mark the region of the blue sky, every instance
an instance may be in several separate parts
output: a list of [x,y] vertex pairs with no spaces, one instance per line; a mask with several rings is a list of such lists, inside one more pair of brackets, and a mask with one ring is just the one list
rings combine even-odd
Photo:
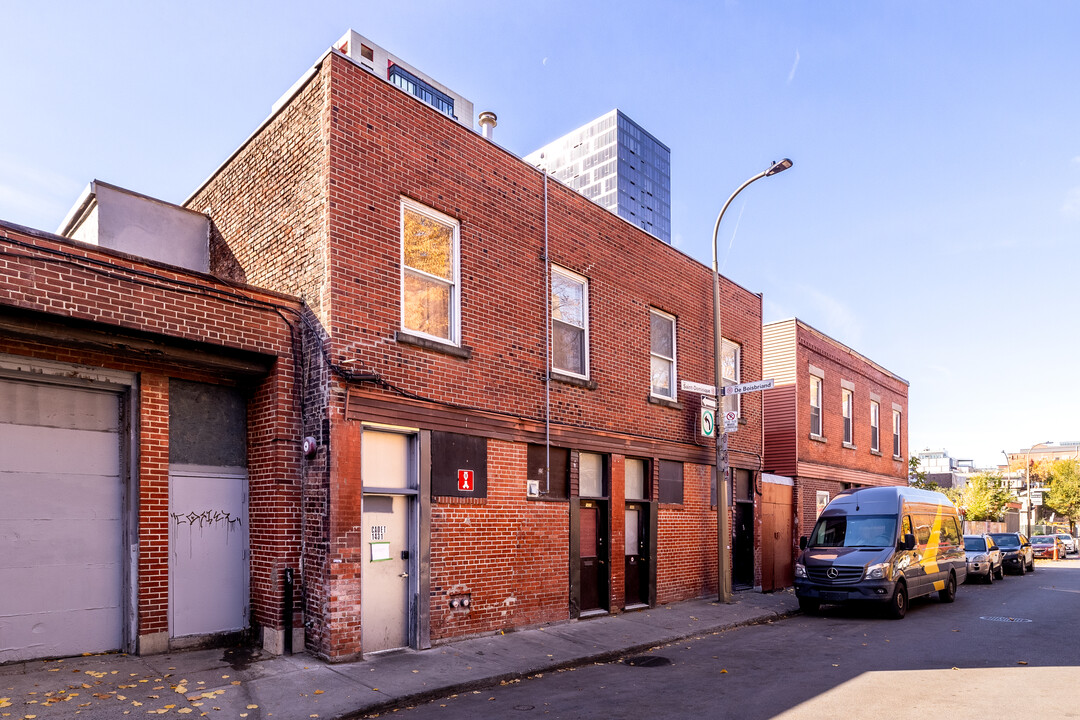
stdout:
[[95,178],[180,203],[267,117],[271,104],[335,41],[351,27],[500,117],[495,141],[521,156],[617,106],[671,148],[673,244],[708,264],[713,221],[730,192],[776,159],[791,157],[794,169],[751,186],[732,205],[719,232],[724,275],[764,296],[766,321],[796,316],[910,381],[910,451],[932,446],[985,465],[1001,462],[1001,454],[1045,440],[1080,440],[1080,320],[1076,287],[1080,268],[1080,42],[1080,3],[932,2],[608,2],[237,2],[0,2],[0,219],[53,231],[87,182]]

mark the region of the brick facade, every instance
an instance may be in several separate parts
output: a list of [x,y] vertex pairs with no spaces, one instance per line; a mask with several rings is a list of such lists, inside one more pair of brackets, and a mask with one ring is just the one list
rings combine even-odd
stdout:
[[[136,589],[134,637],[129,638],[129,649],[144,652],[169,649],[169,379],[173,378],[238,386],[248,393],[250,591],[252,623],[277,638],[282,628],[280,568],[299,565],[299,405],[293,389],[296,376],[292,325],[298,324],[301,305],[295,300],[46,234],[0,224],[0,354],[33,362],[70,363],[69,378],[93,377],[94,367],[133,374],[130,392],[135,415],[126,425],[131,447],[127,485],[137,494],[135,540],[137,559],[128,572]],[[282,644],[263,633],[270,646]],[[12,377],[32,380],[34,375],[26,373]]]
[[[827,491],[830,499],[847,487],[907,484],[908,382],[871,360],[797,319],[767,324],[764,329],[765,374],[776,379],[775,387],[766,393],[765,471],[795,478],[795,516],[794,539],[809,533],[817,517],[816,492]],[[811,433],[810,378],[821,380],[821,434]],[[843,390],[852,392],[852,443],[844,443]],[[872,401],[880,408],[878,450],[872,449],[870,415]],[[893,409],[899,409],[901,421],[900,454],[893,456]]]
[[[306,342],[304,434],[319,438],[318,456],[304,467],[305,621],[309,649],[326,657],[348,660],[364,652],[360,617],[363,563],[358,561],[362,490],[358,485],[364,427],[391,426],[415,433],[452,432],[487,438],[487,496],[474,499],[420,498],[421,521],[431,546],[418,627],[426,627],[412,645],[574,617],[577,498],[544,500],[526,497],[527,444],[538,444],[603,454],[607,477],[605,550],[610,568],[605,610],[619,612],[623,598],[622,577],[624,458],[661,459],[684,462],[684,503],[658,508],[654,585],[658,603],[716,592],[716,516],[709,500],[713,447],[698,436],[698,395],[680,391],[677,403],[650,401],[650,307],[672,314],[677,320],[678,379],[713,384],[710,269],[589,201],[478,135],[371,74],[334,51],[323,57],[311,78],[186,204],[210,215],[219,244],[212,256],[213,272],[303,296],[314,312],[305,332],[325,338],[325,353]],[[460,345],[413,341],[402,329],[402,203],[406,198],[459,223]],[[588,278],[589,366],[588,381],[546,379],[550,264]],[[741,380],[761,378],[761,298],[725,279],[722,284],[724,337],[742,346]],[[730,441],[732,466],[759,472],[763,418],[760,395],[742,397],[743,423]],[[449,597],[470,593],[469,609],[450,609]],[[420,466],[441,460],[421,454]]]

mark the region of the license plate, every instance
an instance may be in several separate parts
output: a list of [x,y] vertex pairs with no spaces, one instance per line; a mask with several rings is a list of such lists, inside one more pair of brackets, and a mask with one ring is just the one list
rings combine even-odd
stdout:
[[827,602],[845,602],[848,598],[848,593],[844,592],[828,591],[823,591],[821,594],[821,600]]

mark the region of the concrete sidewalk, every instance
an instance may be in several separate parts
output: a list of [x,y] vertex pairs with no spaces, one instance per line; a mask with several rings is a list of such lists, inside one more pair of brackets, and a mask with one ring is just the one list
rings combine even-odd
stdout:
[[738,592],[730,605],[695,599],[650,609],[453,642],[427,650],[390,653],[354,663],[328,664],[304,654],[280,657],[242,649],[199,650],[141,657],[114,654],[21,663],[0,667],[0,718],[101,718],[154,715],[223,718],[351,718],[460,692],[478,689],[541,672],[611,660],[683,639],[777,619],[796,613],[798,605],[791,591],[769,594]]

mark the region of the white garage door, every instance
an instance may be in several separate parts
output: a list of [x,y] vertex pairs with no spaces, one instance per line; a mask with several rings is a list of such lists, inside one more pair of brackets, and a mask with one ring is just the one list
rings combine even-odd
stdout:
[[119,394],[0,378],[0,658],[0,662],[121,649],[123,641],[123,496],[120,467]]

